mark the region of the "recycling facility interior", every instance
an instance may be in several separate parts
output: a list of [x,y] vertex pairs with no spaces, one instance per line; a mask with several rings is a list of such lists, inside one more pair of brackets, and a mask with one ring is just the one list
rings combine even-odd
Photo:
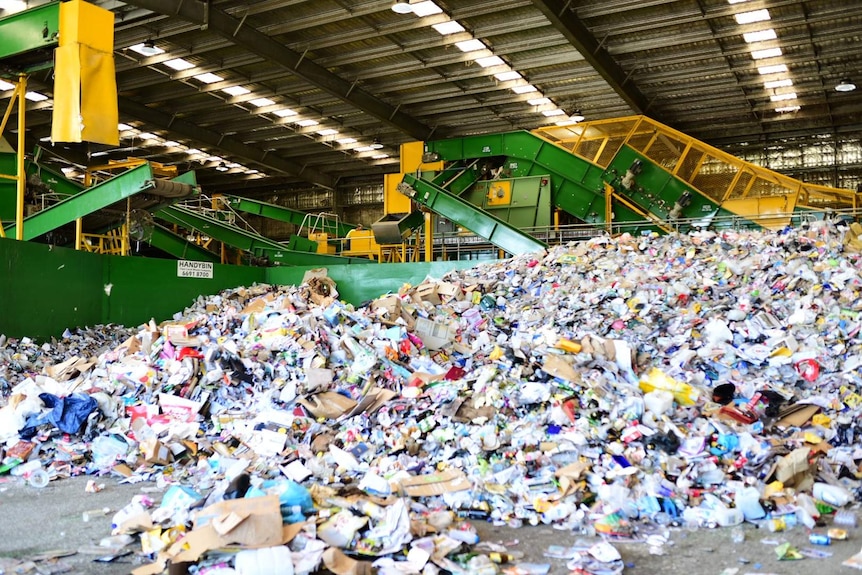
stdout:
[[[38,461],[54,480],[77,472],[107,473],[117,463],[129,477],[168,477],[169,460],[189,462],[199,449],[214,465],[151,513],[165,528],[161,547],[145,536],[137,561],[157,574],[175,559],[180,506],[238,472],[210,441],[232,431],[259,491],[265,481],[355,482],[367,497],[391,495],[396,482],[407,494],[421,476],[440,489],[412,493],[504,524],[543,523],[638,539],[635,519],[654,526],[688,509],[687,524],[729,524],[722,514],[742,509],[749,523],[800,517],[810,530],[855,502],[860,475],[851,422],[860,379],[859,270],[862,241],[862,90],[856,90],[862,17],[853,2],[745,0],[582,1],[512,0],[115,1],[0,0],[0,257],[0,415],[5,479]],[[453,546],[402,533],[400,505],[377,499],[389,512],[351,510],[366,523],[338,524],[358,539],[320,536],[330,550],[293,543],[294,567],[357,574],[370,554],[384,572],[497,572],[502,568],[456,554],[458,530],[447,531]],[[365,403],[395,398],[429,402],[463,434],[478,433],[482,448],[422,429],[423,445],[455,443],[423,454],[435,469],[408,464],[397,472],[380,450],[420,449],[379,435],[345,440],[345,413],[388,427],[408,416]],[[238,424],[236,386],[240,380],[304,421],[333,422],[329,435],[312,426],[305,440],[282,431],[280,449],[273,450],[265,411],[255,411],[255,433]],[[119,401],[174,415],[168,395],[190,402],[207,445],[147,419],[147,444],[128,426],[143,415],[117,412]],[[630,433],[599,454],[585,422],[565,396],[589,388],[590,407],[613,414]],[[98,390],[100,414],[67,430],[52,401]],[[311,341],[326,350],[288,384],[267,362]],[[621,572],[624,565],[611,549],[594,546],[567,555],[573,572]],[[555,487],[529,462],[507,459],[505,443],[581,454],[579,460],[546,457]],[[313,491],[301,514],[325,527],[346,500]],[[515,412],[551,435],[489,438],[485,419],[507,429]],[[488,488],[480,510],[456,496],[465,473]],[[667,478],[670,459],[697,485],[650,483],[651,459]],[[539,499],[502,503],[501,493],[519,483]],[[110,465],[90,448],[126,436]],[[194,560],[211,569],[222,558],[208,542]],[[314,432],[329,437],[316,458],[303,452]],[[515,365],[523,389],[511,389],[498,367]],[[737,387],[720,409],[713,391],[730,382]],[[410,544],[423,559],[418,567],[396,554]],[[268,341],[266,353],[247,345],[250,334]],[[425,514],[427,533],[450,525]],[[576,302],[591,301],[605,326]],[[553,437],[571,425],[580,439]],[[594,368],[612,383],[587,380]],[[703,467],[708,453],[725,467]],[[61,438],[81,448],[62,451]],[[335,478],[316,465],[335,465]]]

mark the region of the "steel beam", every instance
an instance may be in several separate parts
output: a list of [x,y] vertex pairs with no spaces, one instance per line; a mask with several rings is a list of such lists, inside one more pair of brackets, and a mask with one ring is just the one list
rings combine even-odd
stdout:
[[59,31],[59,2],[47,4],[0,19],[0,58],[6,70],[10,69],[15,73],[28,73],[37,69],[49,67],[53,64],[53,48],[57,46]]
[[[55,229],[134,195],[155,188],[155,183],[150,165],[145,164],[121,174],[94,187],[87,189],[25,219],[23,229],[23,240],[31,240]],[[6,234],[15,235],[16,225],[6,227]]]
[[312,168],[307,168],[292,161],[275,156],[260,148],[246,144],[238,140],[210,129],[202,128],[193,123],[120,96],[118,100],[120,111],[161,129],[168,130],[180,135],[220,149],[273,170],[299,177],[309,182],[328,189],[334,189],[335,185],[334,179]]
[[629,79],[628,74],[619,65],[608,52],[606,48],[599,43],[590,31],[570,8],[571,2],[562,0],[532,0],[533,3],[581,54],[584,58],[602,77],[608,84],[632,109],[637,114],[645,114],[649,107],[649,101]]
[[302,265],[321,266],[359,263],[368,264],[368,258],[352,258],[322,254],[294,251],[275,241],[210,217],[181,206],[171,206],[160,210],[153,215],[169,222],[189,229],[198,231],[238,249],[244,250],[258,256],[267,256],[273,263],[288,265]]
[[245,49],[282,66],[297,76],[340,99],[373,116],[379,120],[420,141],[429,139],[433,130],[417,120],[332,72],[301,54],[293,51],[266,34],[214,7],[208,2],[177,2],[170,0],[131,0],[127,3],[161,14],[178,17],[188,21],[203,25]]
[[[246,213],[257,215],[262,217],[300,226],[309,218],[313,219],[318,217],[312,214],[257,200],[230,195],[223,196],[232,209]],[[323,230],[335,233],[336,237],[342,238],[357,226],[333,219],[320,216]]]

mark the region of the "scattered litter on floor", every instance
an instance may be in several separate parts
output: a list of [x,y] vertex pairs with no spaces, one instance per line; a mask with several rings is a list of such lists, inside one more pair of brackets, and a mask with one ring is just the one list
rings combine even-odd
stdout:
[[[312,573],[324,567],[334,573],[544,573],[545,565],[522,562],[517,548],[484,546],[470,522],[489,521],[502,525],[552,525],[577,537],[600,535],[602,542],[549,548],[546,555],[566,560],[572,573],[620,573],[626,568],[614,542],[642,541],[661,554],[670,528],[712,528],[754,523],[769,533],[829,527],[855,527],[862,454],[855,420],[862,407],[862,257],[847,248],[847,229],[824,221],[797,229],[776,232],[702,231],[687,235],[602,237],[431,278],[357,307],[340,302],[336,284],[320,269],[300,286],[253,285],[202,297],[169,321],[128,329],[115,326],[69,330],[54,342],[0,338],[0,440],[3,446],[1,472],[38,485],[73,475],[93,474],[88,494],[98,494],[101,475],[116,474],[131,482],[153,481],[164,493],[139,496],[112,516],[114,537],[100,560],[122,557],[128,544],[145,563],[133,572],[145,575],[180,565],[231,573],[267,573],[263,566],[276,560],[281,573]],[[783,541],[775,549],[780,560],[812,557]],[[97,505],[83,520],[101,515]]]

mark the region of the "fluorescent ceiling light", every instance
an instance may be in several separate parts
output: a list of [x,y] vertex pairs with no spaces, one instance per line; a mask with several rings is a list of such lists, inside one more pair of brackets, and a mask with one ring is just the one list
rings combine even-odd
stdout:
[[209,162],[221,162],[225,159],[219,156],[214,155],[209,157],[206,160]]
[[373,157],[371,158],[377,160],[385,159],[391,157],[387,154],[379,154],[371,156]]
[[772,48],[761,50],[752,51],[751,54],[752,58],[756,60],[781,56],[783,54],[781,48]]
[[337,143],[341,145],[348,145],[356,143],[358,141],[354,138],[350,137],[344,137],[346,138],[341,138],[336,140]]
[[253,175],[253,174],[257,174],[260,172],[256,169],[251,169],[246,171],[246,174]]
[[770,20],[770,15],[768,9],[762,9],[753,11],[738,13],[733,16],[738,24],[750,24],[750,23],[766,21]]
[[421,2],[411,5],[412,11],[416,16],[421,17],[442,13],[443,11],[436,3],[431,0],[426,0]]
[[360,152],[368,152],[373,151],[377,148],[375,148],[371,146],[360,146],[362,147],[358,147],[353,151]]
[[475,62],[484,68],[506,64],[499,56],[494,56],[479,58],[475,59]]
[[297,115],[297,112],[287,108],[282,109],[272,112],[276,115],[283,118]]
[[180,71],[187,70],[195,67],[195,65],[181,58],[176,58],[162,62],[167,66],[175,70]]
[[185,153],[189,155],[199,155],[204,153],[199,149],[195,148],[194,148],[188,148]]
[[516,86],[512,88],[512,91],[517,94],[524,94],[538,91],[536,87],[531,84]]
[[553,109],[549,110],[545,110],[541,113],[547,117],[551,117],[563,115],[566,113],[563,110],[559,109]]
[[134,128],[132,126],[124,123],[119,123],[118,126],[118,130],[121,131],[126,131],[131,130]]
[[181,145],[178,141],[169,140],[162,143],[166,147],[178,147]]
[[0,80],[0,91],[7,91],[12,89],[16,86],[14,84],[7,82],[1,79]]
[[194,78],[204,83],[209,84],[218,82],[224,80],[224,78],[216,74],[212,73],[205,73],[194,76]]
[[317,131],[317,135],[318,134],[322,136],[332,136],[338,134],[338,130],[329,128],[325,128],[327,129],[322,129]]
[[585,117],[580,110],[576,110],[570,117],[571,121],[578,122],[582,121],[586,118]]
[[781,113],[791,113],[800,110],[800,106],[798,105],[793,106],[776,107],[774,112]]
[[142,132],[138,134],[139,138],[147,140],[158,139],[160,138],[155,134],[148,132]]
[[768,81],[763,84],[766,89],[773,89],[793,86],[793,81],[790,79],[782,79],[778,80]]
[[261,107],[273,105],[276,103],[272,100],[264,97],[259,97],[261,98],[257,98],[247,101],[251,104],[257,107]]
[[556,125],[562,127],[574,125],[580,122],[570,117],[565,117],[567,118],[560,119],[556,121],[555,122]]
[[[105,151],[99,151],[91,154],[91,157],[100,157],[108,155],[109,152]],[[42,140],[41,138],[40,141]]]
[[766,66],[758,67],[759,74],[763,75],[767,75],[780,73],[784,73],[788,71],[786,64],[780,64],[778,65]]
[[240,164],[235,162],[230,162],[226,164],[228,168],[233,169],[240,169],[244,167]]
[[319,124],[319,122],[315,120],[311,119],[303,119],[295,122],[296,125],[303,127],[309,127],[314,126]]
[[48,99],[48,96],[45,95],[38,92],[28,92],[24,95],[26,99],[36,102],[44,101]]
[[495,74],[495,78],[499,81],[503,82],[505,81],[509,81],[521,79],[522,77],[520,73],[516,71],[505,71],[507,72],[502,72]]
[[465,31],[465,29],[459,22],[452,20],[447,22],[431,25],[439,34],[444,35],[448,35]]
[[790,93],[774,95],[770,96],[770,100],[773,102],[777,102],[790,100],[798,98],[795,92]]
[[526,101],[530,106],[539,106],[548,104],[552,103],[550,99],[546,97],[542,97],[538,98],[534,98]]
[[232,96],[239,96],[244,95],[249,93],[251,91],[241,86],[232,86],[227,88],[222,89],[222,91]]
[[468,52],[482,50],[486,48],[483,42],[477,39],[472,39],[466,41],[456,42],[455,45],[463,52]]
[[770,28],[770,29],[763,30],[754,32],[744,33],[743,36],[745,43],[754,43],[769,40],[776,39],[777,37],[775,30]]
[[148,41],[131,46],[128,48],[144,56],[152,56],[164,53],[164,50],[154,45],[152,41]]

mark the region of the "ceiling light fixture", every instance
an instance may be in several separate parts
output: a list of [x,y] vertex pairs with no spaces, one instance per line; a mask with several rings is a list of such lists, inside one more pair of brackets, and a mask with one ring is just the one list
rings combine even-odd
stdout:
[[771,18],[768,9],[761,9],[752,11],[735,14],[734,17],[737,23],[741,25],[746,24],[770,20]]
[[412,11],[417,17],[423,17],[442,13],[443,11],[436,3],[431,0],[424,0],[411,5]]
[[220,162],[216,168],[216,169],[221,172],[225,172],[228,171],[229,168],[226,166],[224,162]]
[[413,9],[408,0],[398,0],[392,4],[391,9],[395,13],[403,15],[409,14],[413,12]]
[[153,39],[149,39],[142,43],[133,45],[128,48],[144,56],[153,56],[164,53],[165,51],[155,45]]
[[480,58],[475,59],[475,62],[480,66],[484,68],[503,65],[505,64],[504,60],[497,55],[492,56]]
[[744,33],[743,36],[745,43],[752,43],[764,41],[777,39],[777,34],[774,29],[770,28],[771,29],[767,29],[754,32]]
[[785,64],[780,64],[778,65],[766,66],[758,67],[758,71],[760,75],[767,75],[787,72],[789,70]]
[[167,66],[177,71],[181,71],[194,68],[196,65],[181,58],[177,58],[169,60],[162,62]]
[[766,89],[773,89],[785,87],[792,87],[794,82],[790,79],[782,79],[778,80],[768,81],[763,84]]
[[776,107],[774,112],[779,113],[792,113],[800,110],[800,106],[798,105],[792,105],[794,106]]
[[463,52],[470,52],[474,51],[483,50],[486,48],[485,44],[480,40],[476,39],[466,40],[467,41],[456,42],[455,45],[457,47]]
[[368,147],[375,150],[383,148],[383,145],[379,137],[375,137],[372,144]]
[[194,76],[195,79],[207,84],[219,82],[223,80],[224,78],[216,74],[207,72],[207,73],[200,74]]
[[841,92],[850,92],[855,90],[856,86],[850,78],[845,78],[840,81],[840,83],[835,86],[835,90]]
[[579,122],[584,121],[585,117],[580,110],[575,110],[573,114],[570,117],[571,120],[575,122]]
[[461,24],[454,20],[450,20],[450,21],[442,23],[431,25],[439,34],[444,35],[448,35],[463,32],[466,30]]
[[511,71],[502,72],[495,74],[495,78],[499,81],[503,82],[506,81],[518,80],[522,78],[521,74],[518,72],[513,70],[509,70]]
[[7,82],[1,79],[0,80],[0,91],[7,91],[12,89],[16,86],[14,84]]

